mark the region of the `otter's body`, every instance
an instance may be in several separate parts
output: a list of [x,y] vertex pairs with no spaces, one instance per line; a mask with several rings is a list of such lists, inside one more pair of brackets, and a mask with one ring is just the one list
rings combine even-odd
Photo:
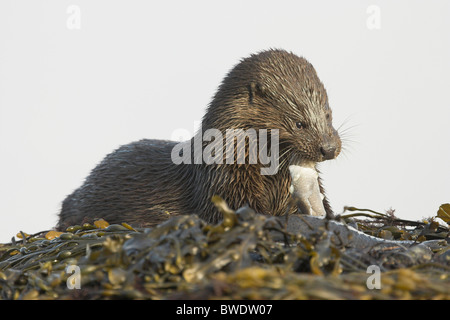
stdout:
[[[210,199],[217,194],[226,200],[230,207],[236,209],[247,204],[257,212],[273,215],[291,214],[294,210],[290,205],[289,187],[291,182],[288,165],[305,162],[314,163],[334,158],[340,153],[341,143],[339,137],[331,122],[331,113],[326,92],[313,67],[304,59],[282,50],[269,50],[242,60],[225,78],[208,108],[202,122],[202,129],[196,136],[202,138],[207,129],[218,129],[224,135],[224,147],[227,129],[279,130],[279,164],[275,174],[261,175],[262,162],[239,164],[207,164],[203,162],[199,164],[175,164],[170,155],[177,142],[156,140],[143,140],[123,146],[107,156],[90,174],[83,185],[66,198],[62,206],[58,228],[63,229],[68,226],[99,218],[103,218],[111,223],[127,222],[135,226],[151,226],[167,219],[172,215],[187,214],[196,214],[208,221],[217,221],[222,218]],[[322,202],[328,215],[333,213],[325,197]],[[194,138],[190,141],[193,160],[194,154]],[[202,150],[209,144],[204,141]],[[320,186],[322,195],[325,190]]]

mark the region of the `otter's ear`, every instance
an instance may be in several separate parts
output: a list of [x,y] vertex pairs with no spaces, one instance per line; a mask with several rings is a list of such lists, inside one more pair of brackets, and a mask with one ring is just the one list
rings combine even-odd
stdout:
[[252,103],[253,103],[255,97],[258,96],[263,97],[266,95],[266,91],[265,87],[261,83],[252,81],[249,85],[248,87],[249,93],[249,102]]

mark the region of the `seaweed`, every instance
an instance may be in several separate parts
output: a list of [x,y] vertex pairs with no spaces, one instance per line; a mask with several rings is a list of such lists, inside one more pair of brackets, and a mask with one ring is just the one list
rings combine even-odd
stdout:
[[[448,227],[441,225],[434,219],[418,222],[397,219],[391,210],[384,214],[351,207],[352,213],[340,216],[342,220],[373,236],[389,239],[422,241],[437,239],[447,242],[424,252],[419,246],[406,250],[401,247],[375,246],[362,251],[339,245],[330,240],[330,234],[319,232],[312,237],[289,233],[279,218],[256,214],[247,207],[232,211],[221,198],[212,198],[225,219],[216,224],[207,223],[195,215],[177,216],[153,228],[133,228],[126,223],[109,225],[104,219],[80,226],[71,226],[64,233],[46,232],[30,235],[20,232],[17,240],[0,245],[0,299],[304,299],[450,299],[450,252]],[[445,206],[438,215],[444,222],[449,209]],[[378,277],[378,286],[372,283],[377,271]]]

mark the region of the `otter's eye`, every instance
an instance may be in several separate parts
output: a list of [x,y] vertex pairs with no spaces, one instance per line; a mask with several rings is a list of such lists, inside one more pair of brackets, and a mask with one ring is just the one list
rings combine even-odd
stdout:
[[303,126],[302,122],[297,122],[295,123],[297,128],[300,129],[304,128],[303,127]]
[[328,112],[326,115],[326,119],[329,120],[330,119],[330,115]]

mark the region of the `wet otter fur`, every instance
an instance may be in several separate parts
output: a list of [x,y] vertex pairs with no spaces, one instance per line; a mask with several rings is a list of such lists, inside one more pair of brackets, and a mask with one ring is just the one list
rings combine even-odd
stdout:
[[[341,141],[337,132],[332,125],[332,113],[329,107],[327,94],[312,65],[305,59],[283,50],[268,50],[245,58],[231,70],[220,85],[203,118],[201,128],[195,136],[203,135],[207,129],[217,128],[225,135],[226,129],[279,129],[279,166],[275,175],[262,175],[260,169],[265,166],[259,161],[255,164],[225,164],[205,164],[175,164],[170,156],[177,142],[145,139],[122,146],[107,156],[90,174],[82,185],[63,201],[57,228],[61,230],[69,226],[102,218],[111,223],[125,222],[138,227],[155,225],[175,215],[186,214],[197,214],[203,219],[213,223],[222,217],[210,199],[214,195],[220,195],[234,210],[246,204],[259,213],[278,216],[293,213],[296,209],[291,206],[289,188],[291,181],[288,165],[305,162],[314,163],[336,158],[341,149]],[[333,214],[326,196],[322,201],[328,216]],[[190,141],[194,153],[194,136]],[[319,178],[320,192],[324,191]],[[206,147],[208,143],[204,142],[202,148]]]

